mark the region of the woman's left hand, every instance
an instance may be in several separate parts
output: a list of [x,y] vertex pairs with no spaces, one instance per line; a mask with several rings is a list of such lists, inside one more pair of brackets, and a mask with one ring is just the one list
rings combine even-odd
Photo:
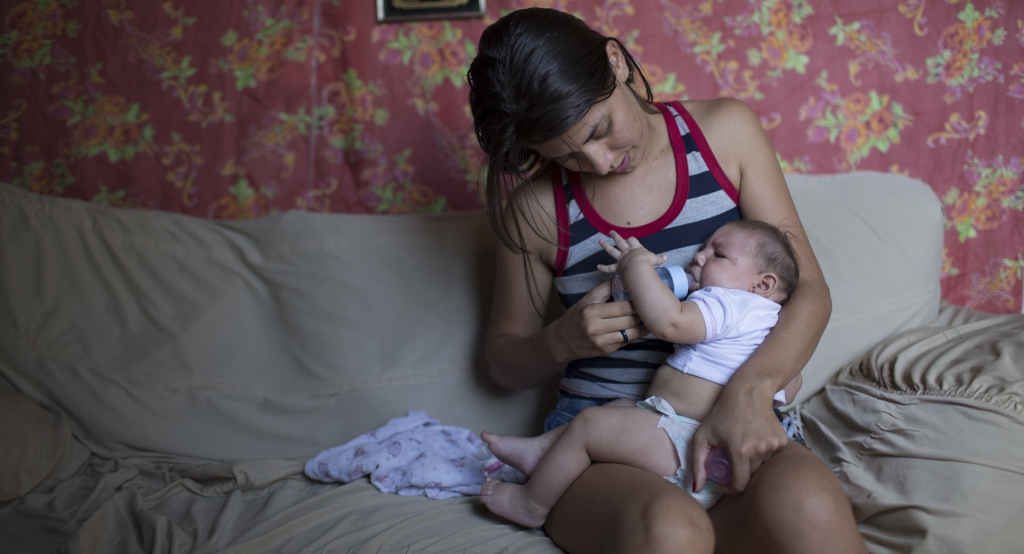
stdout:
[[768,459],[787,444],[789,439],[772,409],[771,395],[766,401],[752,388],[731,389],[727,387],[693,436],[692,467],[695,491],[703,489],[707,477],[704,465],[712,446],[724,448],[729,455],[733,470],[732,482],[719,486],[726,494],[740,494],[745,490],[753,473]]

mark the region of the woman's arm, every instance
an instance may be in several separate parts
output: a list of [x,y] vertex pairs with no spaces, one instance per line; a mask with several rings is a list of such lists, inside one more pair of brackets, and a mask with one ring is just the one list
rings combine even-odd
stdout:
[[557,320],[547,326],[536,307],[543,307],[552,288],[554,275],[553,268],[557,250],[555,239],[540,236],[556,237],[553,196],[550,192],[550,181],[535,182],[532,190],[514,195],[510,202],[526,202],[524,210],[549,210],[550,215],[530,218],[536,225],[521,224],[527,251],[525,257],[510,250],[499,242],[497,249],[497,273],[490,322],[485,339],[485,351],[493,377],[498,383],[511,388],[531,388],[542,384],[562,370],[573,359],[606,355],[624,345],[620,331],[625,329],[630,339],[639,338],[639,321],[630,302],[606,302],[611,296],[610,282],[604,282],[593,289]]
[[798,216],[775,153],[754,112],[740,101],[725,100],[704,105],[701,124],[724,170],[739,190],[739,208],[743,218],[761,220],[777,226],[788,233],[798,256],[800,282],[779,315],[778,322],[755,352],[731,377],[714,408],[695,435],[694,459],[695,479],[700,487],[704,479],[703,463],[711,446],[725,446],[732,457],[734,478],[726,490],[737,493],[745,489],[751,473],[789,441],[772,412],[772,396],[798,374],[813,353],[831,313],[831,302],[829,290]]

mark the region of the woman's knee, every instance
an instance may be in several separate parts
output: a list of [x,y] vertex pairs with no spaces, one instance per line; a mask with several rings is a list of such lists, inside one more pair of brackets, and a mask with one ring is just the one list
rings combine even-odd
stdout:
[[757,499],[757,508],[760,518],[771,525],[783,526],[796,524],[805,527],[826,529],[854,525],[853,513],[849,501],[838,480],[818,457],[794,443],[785,464],[765,467],[759,482],[753,482],[750,490]]
[[711,521],[706,512],[686,493],[662,478],[644,470],[616,464],[597,464],[592,466],[574,483],[549,515],[545,528],[555,543],[570,553],[616,552],[673,553],[711,553],[714,548],[714,535]]
[[817,456],[794,442],[773,457],[755,473],[744,495],[724,498],[711,512],[717,530],[718,548],[724,552],[758,552],[813,553],[824,552],[865,554],[866,550],[858,531],[849,502],[838,480]]
[[645,547],[642,551],[646,553],[710,553],[714,552],[715,536],[713,526],[705,511],[694,502],[681,502],[689,499],[665,495],[653,497],[640,515],[641,527],[639,535],[644,538]]
[[819,471],[806,473],[801,479],[793,482],[778,493],[781,497],[776,505],[786,506],[794,520],[801,521],[804,525],[817,526],[830,529],[840,522],[853,522],[853,514],[848,498],[838,482],[832,475]]
[[804,447],[792,442],[782,454],[789,458],[782,472],[786,474],[774,481],[795,501],[801,498],[806,499],[807,503],[812,505],[841,498],[843,504],[847,504],[845,494],[838,480],[821,459]]

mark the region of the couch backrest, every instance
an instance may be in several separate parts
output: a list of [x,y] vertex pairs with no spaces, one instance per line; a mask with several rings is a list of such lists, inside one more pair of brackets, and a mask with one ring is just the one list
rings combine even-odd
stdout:
[[[420,409],[448,424],[507,433],[534,434],[554,400],[551,386],[531,391],[504,391],[489,379],[481,349],[492,288],[495,241],[481,213],[429,216],[332,215],[292,212],[248,222],[219,222],[168,213],[117,209],[78,201],[37,196],[0,184],[0,376],[0,385],[68,415],[72,432],[92,451],[107,457],[143,452],[203,459],[304,458],[344,442],[412,409]],[[939,203],[927,185],[898,175],[863,172],[830,177],[794,176],[789,179],[793,195],[832,290],[834,308],[828,330],[806,371],[802,399],[819,389],[843,365],[892,332],[929,322],[938,311],[943,219]]]
[[791,193],[829,286],[833,302],[831,318],[815,353],[803,371],[804,385],[795,402],[801,402],[819,391],[844,366],[893,333],[929,323],[937,316],[941,300],[940,277],[942,267],[944,218],[941,204],[930,187],[920,181],[893,173],[855,172],[835,175],[788,175],[787,180]]

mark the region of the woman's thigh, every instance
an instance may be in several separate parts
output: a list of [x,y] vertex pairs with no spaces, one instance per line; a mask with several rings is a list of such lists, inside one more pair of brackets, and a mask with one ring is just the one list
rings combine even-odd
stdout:
[[582,554],[612,552],[656,554],[663,552],[712,553],[714,546],[714,535],[708,515],[690,495],[663,478],[645,470],[618,464],[593,464],[576,480],[551,511],[545,524],[545,530],[555,543],[569,553]]
[[709,511],[716,535],[716,553],[745,553],[752,552],[797,554],[826,552],[838,554],[868,552],[857,529],[851,506],[838,480],[819,457],[805,447],[793,441],[773,456],[754,473],[743,495],[727,495]]

